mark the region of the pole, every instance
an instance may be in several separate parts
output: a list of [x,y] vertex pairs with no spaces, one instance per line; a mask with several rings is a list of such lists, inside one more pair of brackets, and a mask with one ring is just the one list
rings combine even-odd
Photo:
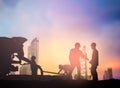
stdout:
[[46,73],[57,74],[61,74],[59,73],[47,71],[42,71]]

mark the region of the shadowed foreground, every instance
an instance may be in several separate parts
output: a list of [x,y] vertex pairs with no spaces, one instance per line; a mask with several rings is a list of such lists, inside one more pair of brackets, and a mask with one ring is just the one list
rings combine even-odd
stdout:
[[108,87],[112,88],[116,88],[114,87],[120,88],[120,80],[110,79],[112,80],[102,80],[98,81],[86,80],[70,80],[62,79],[62,77],[52,76],[46,76],[42,77],[38,76],[34,77],[34,80],[33,77],[29,76],[10,76],[12,77],[8,77],[4,79],[1,79],[0,82],[1,87],[6,88],[6,87],[9,88],[7,87],[14,88],[110,88]]

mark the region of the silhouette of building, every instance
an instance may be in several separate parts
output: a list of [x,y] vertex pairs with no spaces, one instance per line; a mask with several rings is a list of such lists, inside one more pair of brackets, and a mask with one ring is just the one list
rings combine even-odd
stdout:
[[39,40],[36,38],[34,38],[31,43],[29,47],[28,48],[28,58],[32,58],[30,57],[35,56],[36,58],[36,62],[38,62],[39,54]]
[[[39,56],[39,40],[36,38],[34,38],[28,48],[28,57],[29,59],[33,56],[37,57],[36,58],[36,64],[38,62]],[[21,73],[20,71],[21,75],[31,75],[31,71],[30,64],[26,64],[21,66],[21,71],[20,69]]]
[[104,71],[103,80],[106,80],[114,78],[113,77],[112,68],[108,68],[108,69]]

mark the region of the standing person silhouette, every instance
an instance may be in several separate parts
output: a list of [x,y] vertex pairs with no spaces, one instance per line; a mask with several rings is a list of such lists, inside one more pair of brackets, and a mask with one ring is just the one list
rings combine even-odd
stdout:
[[93,80],[96,80],[97,82],[98,78],[97,69],[99,56],[98,51],[96,48],[96,43],[92,42],[94,43],[91,43],[91,47],[93,51],[92,54],[92,59],[90,60],[91,68],[91,74],[93,78]]
[[75,44],[75,48],[71,49],[69,55],[69,59],[71,66],[71,72],[70,73],[72,78],[72,73],[75,67],[77,67],[77,72],[78,80],[81,76],[81,69],[80,60],[80,56],[81,58],[85,58],[85,57],[83,53],[80,49],[81,46],[80,43],[76,42]]
[[35,61],[36,57],[34,56],[31,57],[31,63],[30,61],[31,67],[32,75],[35,75],[33,76],[37,75],[37,70],[40,69],[41,73],[41,75],[43,75],[43,71],[41,67],[42,66],[37,65],[37,63]]

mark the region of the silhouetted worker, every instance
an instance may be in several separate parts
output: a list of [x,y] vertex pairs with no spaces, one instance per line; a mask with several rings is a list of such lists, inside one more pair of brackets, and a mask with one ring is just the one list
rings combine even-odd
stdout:
[[78,43],[75,43],[75,48],[71,49],[69,54],[69,58],[71,66],[72,66],[71,71],[70,75],[71,74],[72,76],[72,73],[75,67],[77,67],[77,74],[79,79],[81,77],[81,73],[80,60],[80,56],[82,58],[86,58],[83,53],[80,49],[81,46],[80,43],[76,42]]
[[32,75],[37,75],[37,70],[40,69],[41,73],[41,75],[43,75],[43,71],[41,67],[42,66],[37,65],[37,63],[35,61],[36,57],[34,56],[31,57],[31,63],[30,61],[31,67]]
[[93,50],[92,54],[92,58],[90,62],[91,66],[91,74],[93,78],[93,80],[98,80],[98,76],[97,72],[96,68],[97,70],[99,56],[98,51],[96,48],[96,43],[93,42],[91,45],[92,50]]
[[58,73],[61,73],[59,72],[64,71],[64,75],[69,76],[67,77],[71,78],[71,73],[70,75],[71,69],[71,65],[67,64],[63,65],[59,65],[59,69]]

